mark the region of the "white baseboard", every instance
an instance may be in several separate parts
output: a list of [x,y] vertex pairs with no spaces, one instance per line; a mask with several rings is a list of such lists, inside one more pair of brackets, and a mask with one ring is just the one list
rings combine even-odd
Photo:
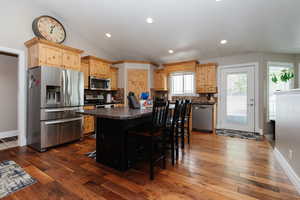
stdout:
[[0,139],[10,137],[18,136],[18,130],[14,130],[12,131],[0,132]]
[[295,172],[287,161],[284,157],[278,150],[279,149],[275,148],[274,151],[275,156],[283,169],[292,183],[293,183],[296,188],[296,189],[300,195],[300,179],[298,175]]

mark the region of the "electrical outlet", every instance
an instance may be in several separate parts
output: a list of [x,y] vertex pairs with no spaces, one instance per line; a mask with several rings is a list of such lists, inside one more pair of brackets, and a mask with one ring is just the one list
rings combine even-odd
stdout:
[[289,159],[292,160],[293,156],[293,152],[290,148],[289,150]]

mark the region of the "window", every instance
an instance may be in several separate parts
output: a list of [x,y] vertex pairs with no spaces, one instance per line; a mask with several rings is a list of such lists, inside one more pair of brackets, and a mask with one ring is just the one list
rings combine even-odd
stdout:
[[269,104],[268,108],[269,112],[268,114],[269,120],[274,120],[276,116],[276,96],[274,93],[279,90],[281,91],[286,90],[292,89],[294,84],[293,80],[291,80],[287,82],[277,81],[279,82],[275,83],[272,80],[273,75],[275,75],[278,77],[278,76],[282,71],[283,70],[293,70],[293,64],[285,63],[269,63],[268,66],[268,74],[269,80],[268,78],[269,98]]
[[170,79],[171,91],[171,95],[175,96],[176,95],[193,95],[195,94],[194,79],[194,73],[192,72],[183,72],[181,73],[175,73],[171,74]]

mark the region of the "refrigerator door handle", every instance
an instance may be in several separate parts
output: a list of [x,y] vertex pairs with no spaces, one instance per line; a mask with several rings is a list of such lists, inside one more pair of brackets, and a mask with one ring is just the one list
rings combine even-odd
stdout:
[[62,124],[63,123],[75,121],[80,120],[82,120],[82,117],[76,117],[78,118],[65,119],[52,121],[44,122],[46,126],[47,125]]
[[65,70],[62,70],[61,74],[61,78],[62,92],[63,106],[67,105],[66,104],[66,92],[65,87],[66,89],[65,83],[66,85],[65,74]]

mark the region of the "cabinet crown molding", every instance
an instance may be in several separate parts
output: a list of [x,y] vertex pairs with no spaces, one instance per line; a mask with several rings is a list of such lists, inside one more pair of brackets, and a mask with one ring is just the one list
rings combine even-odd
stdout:
[[128,63],[132,63],[145,64],[149,64],[153,65],[157,67],[158,67],[160,66],[156,63],[148,61],[144,61],[132,60],[121,60],[119,61],[115,61],[111,63],[113,64],[117,64]]
[[32,38],[31,40],[27,41],[24,43],[27,48],[29,48],[34,45],[38,43],[44,44],[55,47],[66,50],[81,54],[85,51],[71,47],[65,45],[59,44],[49,41],[36,37]]
[[81,58],[84,60],[95,60],[103,62],[110,64],[114,64],[112,63],[114,62],[106,60],[101,58],[99,58],[95,56],[87,55],[89,56],[85,56]]
[[194,65],[198,64],[198,60],[190,60],[188,61],[184,61],[171,63],[167,63],[163,64],[164,67],[173,66],[179,65],[192,64],[196,64]]

